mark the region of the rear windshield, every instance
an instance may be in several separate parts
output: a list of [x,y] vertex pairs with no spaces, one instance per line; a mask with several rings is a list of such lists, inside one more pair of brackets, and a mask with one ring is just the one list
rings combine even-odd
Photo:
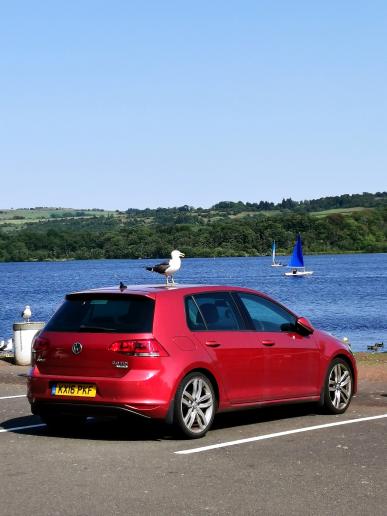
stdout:
[[45,331],[70,332],[95,332],[140,333],[148,333],[152,332],[154,308],[154,300],[141,296],[126,296],[112,297],[108,296],[102,297],[82,297],[70,294],[45,327]]

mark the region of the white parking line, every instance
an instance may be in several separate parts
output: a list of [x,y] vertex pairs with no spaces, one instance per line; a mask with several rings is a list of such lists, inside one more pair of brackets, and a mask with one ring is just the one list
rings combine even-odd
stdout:
[[26,397],[26,394],[22,394],[24,395],[18,395],[8,396],[0,397],[0,400],[6,399],[17,398]]
[[46,424],[42,423],[40,424],[30,425],[18,427],[4,428],[0,428],[0,433],[7,432],[15,431],[33,428],[42,427],[46,426]]
[[214,449],[227,447],[242,444],[263,440],[299,433],[344,425],[380,419],[387,418],[387,414],[382,414],[382,415],[360,418],[313,426],[296,429],[264,435],[232,441],[196,448],[173,452],[176,454],[190,454],[213,450]]

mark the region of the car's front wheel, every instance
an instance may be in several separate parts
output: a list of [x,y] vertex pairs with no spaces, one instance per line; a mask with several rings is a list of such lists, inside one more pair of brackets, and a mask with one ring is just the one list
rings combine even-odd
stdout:
[[328,413],[340,414],[346,411],[350,403],[353,392],[353,377],[351,369],[347,362],[340,358],[333,360],[329,367],[325,383],[324,400],[324,406]]
[[194,372],[189,374],[184,378],[179,387],[176,394],[174,416],[175,424],[182,433],[190,438],[199,438],[205,435],[212,425],[215,414],[216,404],[216,399],[213,387],[211,381],[203,374],[198,372]]

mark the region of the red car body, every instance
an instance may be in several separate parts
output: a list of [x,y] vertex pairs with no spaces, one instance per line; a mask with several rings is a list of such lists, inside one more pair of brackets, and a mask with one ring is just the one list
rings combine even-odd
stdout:
[[[312,328],[307,320],[298,318],[294,313],[260,292],[239,287],[177,285],[172,287],[148,286],[115,287],[75,293],[66,297],[66,303],[82,309],[89,303],[93,309],[102,309],[100,305],[114,299],[119,306],[120,300],[140,301],[153,308],[153,318],[147,332],[121,332],[113,328],[81,326],[82,331],[60,326],[61,316],[54,315],[35,341],[33,348],[34,361],[28,380],[28,397],[33,413],[48,416],[58,413],[92,415],[130,412],[143,416],[173,422],[174,400],[183,379],[192,372],[199,372],[209,379],[216,397],[216,412],[277,403],[312,401],[323,401],[329,365],[338,358],[346,363],[352,374],[353,382],[352,395],[356,390],[357,375],[354,357],[346,345],[326,333]],[[240,300],[241,295],[249,309],[249,303],[262,303],[295,323],[281,326],[282,331],[267,331],[263,324],[247,316]],[[203,323],[201,315],[208,300],[215,299],[215,308],[223,313],[226,328],[210,329],[210,322]],[[85,387],[83,392],[64,392],[69,385]],[[238,328],[227,328],[230,319],[238,319]],[[91,396],[86,395],[88,386],[93,386],[95,393]],[[68,317],[78,317],[75,308]],[[229,314],[231,303],[234,314]],[[211,316],[207,314],[206,321],[210,321]]]

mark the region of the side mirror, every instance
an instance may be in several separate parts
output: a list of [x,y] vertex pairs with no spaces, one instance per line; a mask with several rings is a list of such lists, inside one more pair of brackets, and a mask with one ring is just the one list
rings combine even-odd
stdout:
[[304,317],[299,317],[296,322],[296,327],[298,332],[303,335],[309,335],[313,333],[314,329],[310,322]]

